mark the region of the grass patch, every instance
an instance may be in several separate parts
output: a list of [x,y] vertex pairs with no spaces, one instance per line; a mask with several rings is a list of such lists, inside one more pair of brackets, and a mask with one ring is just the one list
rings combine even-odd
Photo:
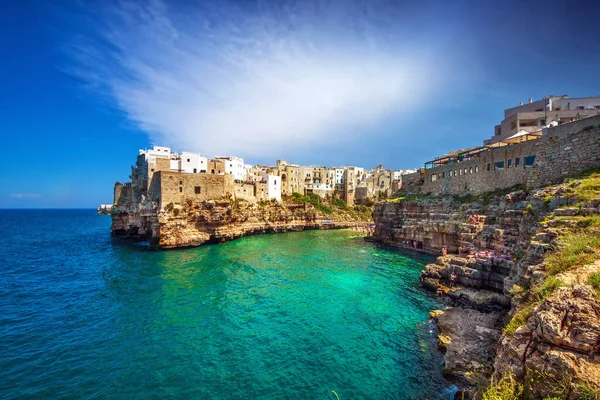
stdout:
[[541,285],[537,286],[534,290],[538,302],[542,302],[548,297],[557,289],[566,285],[563,281],[559,279],[554,276],[548,276],[542,283]]
[[582,203],[591,200],[596,199],[600,197],[600,169],[597,168],[584,171],[577,175],[573,176],[574,180],[570,182],[568,186],[577,196]]
[[600,392],[591,388],[587,383],[581,382],[576,385],[576,400],[600,400]]
[[566,233],[559,238],[559,249],[546,257],[545,262],[545,266],[547,271],[551,276],[567,270],[576,266],[581,266],[591,263],[596,259],[600,257],[600,233],[578,231],[574,232]]
[[589,276],[588,281],[588,282],[594,289],[599,290],[600,290],[600,273],[593,273]]
[[523,385],[515,380],[513,374],[506,374],[500,381],[492,383],[482,394],[481,400],[512,400],[519,399],[523,393]]
[[528,319],[530,318],[535,308],[538,304],[536,302],[535,304],[531,303],[525,305],[514,313],[510,322],[504,327],[503,332],[506,335],[513,335],[518,328],[526,324]]

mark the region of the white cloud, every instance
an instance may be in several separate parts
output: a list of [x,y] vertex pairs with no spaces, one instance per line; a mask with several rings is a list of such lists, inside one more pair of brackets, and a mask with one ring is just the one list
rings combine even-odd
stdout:
[[207,9],[169,9],[159,1],[144,2],[121,2],[118,7],[103,10],[98,39],[80,38],[71,50],[75,62],[71,70],[95,89],[102,90],[143,130],[148,133],[152,142],[204,153],[209,155],[274,156],[299,149],[307,149],[325,143],[351,139],[347,134],[361,127],[366,130],[392,114],[409,113],[420,105],[439,81],[429,66],[433,63],[426,53],[416,50],[417,44],[398,46],[401,41],[393,27],[397,21],[374,8],[354,10],[340,7],[333,3],[312,7],[300,6],[244,10],[228,5]]
[[12,197],[18,199],[32,198],[36,198],[40,197],[40,194],[34,193],[16,193],[9,195]]

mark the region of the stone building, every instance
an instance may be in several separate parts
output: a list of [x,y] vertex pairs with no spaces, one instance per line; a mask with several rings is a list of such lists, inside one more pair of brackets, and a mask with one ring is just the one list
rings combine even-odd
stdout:
[[551,95],[541,100],[533,101],[530,98],[527,104],[522,103],[518,106],[504,110],[504,118],[499,125],[494,126],[494,134],[491,138],[484,141],[484,145],[490,145],[507,140],[521,132],[525,132],[529,133],[540,132],[538,136],[542,136],[540,130],[553,121],[557,123],[569,122],[597,115],[600,113],[600,96],[596,97],[580,98],[569,98],[568,95],[554,96]]
[[515,142],[510,139],[496,143],[492,146],[488,146],[456,152],[438,158],[426,164],[424,168],[413,174],[404,175],[402,188],[403,192],[439,195],[454,195],[458,196],[475,195],[500,189],[505,189],[518,185],[525,185],[530,188],[557,183],[566,176],[577,173],[587,168],[600,166],[600,115],[586,118],[543,129],[540,138]]
[[131,183],[116,183],[115,188],[115,204],[140,204],[144,202],[150,202],[162,208],[166,204],[187,201],[201,201],[218,198],[242,199],[251,202],[273,200],[281,201],[282,195],[289,196],[294,193],[318,195],[323,198],[331,198],[337,196],[347,202],[349,206],[353,206],[357,188],[369,175],[373,179],[387,179],[384,184],[386,188],[389,184],[390,172],[365,172],[364,168],[354,166],[348,167],[329,168],[324,166],[302,166],[291,164],[284,160],[277,160],[276,166],[250,165],[244,164],[243,159],[238,157],[217,157],[210,159],[197,153],[188,152],[174,153],[167,147],[156,146],[151,150],[140,150],[135,167],[132,167]]
[[305,179],[303,176],[303,168],[294,164],[289,164],[284,160],[277,160],[276,165],[277,171],[277,175],[281,177],[281,191],[282,195],[291,195],[296,192],[303,194],[305,185]]

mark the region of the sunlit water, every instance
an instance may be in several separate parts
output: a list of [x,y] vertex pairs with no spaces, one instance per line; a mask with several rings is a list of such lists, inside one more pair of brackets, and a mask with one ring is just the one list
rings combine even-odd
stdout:
[[110,217],[95,215],[93,210],[46,211],[5,211],[0,211],[0,267],[0,398],[181,398],[222,399],[335,399],[334,390],[341,399],[430,399],[451,397],[441,375],[442,357],[435,348],[436,333],[427,321],[429,311],[437,307],[434,299],[418,287],[419,272],[430,259],[415,253],[402,253],[368,244],[348,231],[318,231],[249,237],[229,243],[185,250],[153,251],[142,245],[109,237]]

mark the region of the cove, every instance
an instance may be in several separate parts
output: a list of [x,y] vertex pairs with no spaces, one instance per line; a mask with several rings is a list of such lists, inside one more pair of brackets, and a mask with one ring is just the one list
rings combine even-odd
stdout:
[[5,348],[0,354],[0,374],[3,397],[149,398],[186,397],[213,399],[335,399],[334,390],[341,399],[439,399],[452,397],[441,375],[442,357],[436,348],[437,332],[428,322],[428,312],[439,306],[433,297],[419,288],[419,273],[432,258],[416,253],[379,247],[365,242],[350,231],[310,231],[248,237],[223,244],[183,250],[154,251],[135,243],[109,238],[109,218],[95,216],[93,210],[62,211],[5,211],[0,214],[0,228],[10,233],[0,246],[4,263],[0,328]]

